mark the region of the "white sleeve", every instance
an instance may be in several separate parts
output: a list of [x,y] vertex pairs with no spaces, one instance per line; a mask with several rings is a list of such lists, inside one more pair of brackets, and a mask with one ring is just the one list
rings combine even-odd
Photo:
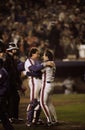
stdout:
[[25,63],[24,67],[26,72],[29,72],[29,66],[31,66],[31,65],[28,59],[25,61]]

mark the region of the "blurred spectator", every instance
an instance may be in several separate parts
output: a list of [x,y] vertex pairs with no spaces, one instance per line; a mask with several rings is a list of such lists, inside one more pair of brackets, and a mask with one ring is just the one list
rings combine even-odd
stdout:
[[76,88],[75,81],[71,78],[73,77],[67,77],[63,82],[62,84],[63,88],[65,94],[71,94],[77,91],[74,89]]

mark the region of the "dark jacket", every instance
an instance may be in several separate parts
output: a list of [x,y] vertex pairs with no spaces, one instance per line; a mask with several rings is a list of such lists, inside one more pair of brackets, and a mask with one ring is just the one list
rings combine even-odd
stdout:
[[17,67],[17,63],[14,59],[13,56],[12,56],[8,54],[6,56],[6,60],[4,65],[6,70],[7,70],[9,77],[9,81],[10,91],[12,92],[16,90],[21,89],[21,85],[22,83],[20,75],[20,73]]
[[8,74],[6,70],[4,70],[6,69],[2,67],[1,69],[0,67],[0,97],[3,97],[7,95],[9,85],[8,82]]

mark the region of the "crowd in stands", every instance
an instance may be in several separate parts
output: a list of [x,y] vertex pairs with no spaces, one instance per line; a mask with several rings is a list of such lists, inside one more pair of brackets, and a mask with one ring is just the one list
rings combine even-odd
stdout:
[[56,59],[62,59],[66,58],[70,54],[74,54],[78,59],[79,57],[79,51],[78,49],[80,44],[85,44],[85,4],[84,0],[35,0],[21,0],[23,1],[17,0],[5,0],[3,1],[1,0],[0,9],[0,35],[3,34],[3,40],[5,45],[9,44],[9,42],[13,41],[19,47],[20,53],[20,57],[26,57],[28,52],[31,47],[35,46],[39,48],[43,51],[45,47],[53,49]]

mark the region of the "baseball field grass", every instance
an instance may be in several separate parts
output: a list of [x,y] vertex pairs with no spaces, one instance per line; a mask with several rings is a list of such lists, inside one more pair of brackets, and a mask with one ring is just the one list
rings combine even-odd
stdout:
[[[47,129],[54,130],[85,130],[85,94],[72,94],[68,95],[62,94],[55,94],[52,96],[52,100],[55,106],[57,115],[59,122],[58,126],[51,126],[50,128],[43,125],[41,126],[37,126],[27,127],[25,123],[26,123],[26,109],[29,101],[29,97],[25,96],[22,96],[21,98],[19,111],[19,113],[20,111],[19,116],[24,119],[24,121],[19,123],[13,123],[13,125],[15,129],[16,130],[44,130],[42,129],[47,130]],[[42,118],[45,122],[46,120],[46,119],[42,111],[41,116],[41,120]],[[0,130],[4,130],[1,124],[0,125]]]

